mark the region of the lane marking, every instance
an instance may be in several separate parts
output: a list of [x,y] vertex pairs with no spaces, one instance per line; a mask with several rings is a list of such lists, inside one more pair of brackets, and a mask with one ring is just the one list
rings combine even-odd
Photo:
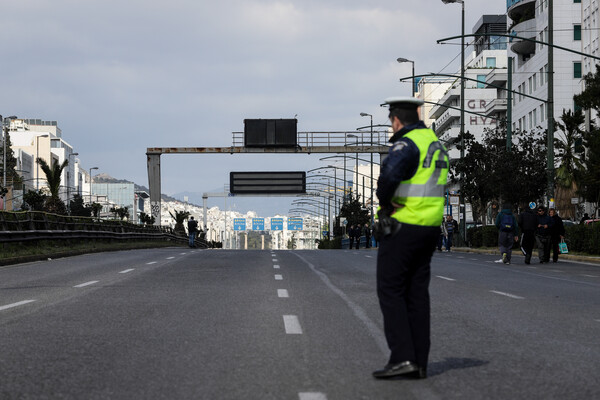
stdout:
[[127,269],[119,272],[120,274],[124,274],[129,272],[134,271],[134,268],[130,268],[132,269]]
[[476,261],[480,260],[477,258],[470,258],[470,260]]
[[327,396],[323,393],[317,392],[300,392],[298,394],[299,396],[299,400],[327,400]]
[[286,334],[303,334],[302,329],[300,325],[298,317],[294,315],[283,315],[284,324],[285,328]]
[[155,261],[150,262],[146,263],[148,265],[154,264],[158,262]]
[[490,292],[501,295],[512,298],[517,299],[524,299],[524,297],[517,296],[512,294],[498,291],[492,290]]
[[456,257],[459,259],[463,259],[466,257],[461,256]]
[[180,253],[180,255],[184,255],[188,253],[183,252],[185,253]]
[[372,256],[368,255],[364,256],[367,258],[374,258]]
[[278,274],[276,274],[275,276],[274,274],[274,279],[277,280],[283,280],[283,279],[282,275]]
[[2,306],[0,306],[0,311],[8,309],[19,306],[33,302],[37,301],[35,300],[25,300],[23,301],[22,301],[6,305]]
[[288,298],[289,296],[288,290],[284,289],[277,289],[278,297],[283,298]]
[[92,285],[99,282],[100,281],[90,281],[78,285],[72,286],[75,288],[79,288],[87,286]]
[[444,280],[451,281],[457,281],[454,279],[442,276],[435,276],[437,277]]
[[594,275],[581,274],[583,275],[581,276],[593,278],[598,278],[598,276]]
[[276,264],[276,265],[273,266],[274,269],[279,269],[280,267],[280,266]]
[[168,260],[176,258],[173,256],[165,258]]
[[274,262],[278,262],[278,259],[275,258],[271,260]]

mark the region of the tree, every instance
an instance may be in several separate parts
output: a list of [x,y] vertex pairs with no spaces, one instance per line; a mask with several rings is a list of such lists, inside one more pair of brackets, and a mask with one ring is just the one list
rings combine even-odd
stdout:
[[103,207],[102,204],[95,202],[94,202],[89,205],[88,205],[91,209],[92,215],[95,217],[99,217],[101,211]]
[[555,162],[558,166],[555,171],[556,196],[556,208],[560,210],[562,217],[575,219],[574,211],[571,204],[571,198],[575,197],[577,192],[579,171],[583,168],[583,164],[581,154],[577,152],[577,146],[582,140],[584,131],[580,128],[585,120],[582,110],[578,110],[574,112],[570,110],[564,111],[561,117],[562,123],[556,122],[557,130],[554,141],[555,155]]
[[75,194],[72,199],[70,203],[70,212],[72,216],[91,217],[92,211],[90,206],[84,205],[84,201],[81,195]]
[[185,229],[183,224],[188,217],[189,217],[190,213],[186,211],[175,211],[175,214],[168,212],[171,216],[176,222],[174,229],[175,232],[181,233],[185,234]]
[[148,225],[153,225],[155,222],[155,217],[147,214],[143,212],[141,212],[140,215],[140,220],[143,224]]
[[348,225],[349,226],[358,224],[363,225],[370,222],[369,211],[363,208],[361,203],[359,200],[360,196],[355,196],[351,193],[347,202],[343,204],[340,211],[339,216],[346,218]]
[[43,211],[46,200],[48,196],[46,195],[44,191],[40,189],[36,191],[30,190],[23,194],[23,199],[22,210]]
[[[8,192],[8,187],[13,187],[17,184],[21,183],[21,177],[17,174],[16,169],[17,161],[15,157],[12,149],[12,145],[8,127],[2,127],[4,134],[3,138],[6,138],[6,146],[4,146],[4,143],[0,143],[0,160],[3,160],[4,154],[4,147],[6,147],[6,182],[2,181],[0,185],[0,196],[4,197]],[[0,177],[4,177],[4,165],[0,165]]]
[[44,173],[48,184],[48,188],[50,192],[50,197],[46,199],[45,210],[48,212],[62,215],[66,214],[66,207],[63,201],[59,198],[59,194],[62,172],[68,164],[68,160],[64,160],[60,165],[57,160],[53,158],[52,167],[42,158],[38,157],[36,161]]
[[129,218],[129,207],[127,206],[125,207],[113,207],[109,210],[114,214],[115,219],[117,217],[121,220],[126,219],[124,218]]

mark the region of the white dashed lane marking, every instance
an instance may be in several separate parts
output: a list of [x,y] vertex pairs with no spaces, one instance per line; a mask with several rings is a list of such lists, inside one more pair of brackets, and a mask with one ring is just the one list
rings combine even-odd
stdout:
[[172,256],[170,257],[165,258],[168,260],[176,258]]
[[517,296],[512,294],[498,291],[492,290],[490,292],[501,295],[515,299],[524,299],[524,297]]
[[72,286],[75,288],[79,288],[87,286],[92,285],[99,282],[100,281],[90,281],[78,285]]
[[278,297],[283,298],[288,298],[289,296],[288,290],[284,289],[277,289]]
[[130,273],[128,272],[134,271],[133,267],[132,269],[128,269],[118,272],[121,274]]
[[598,276],[594,275],[581,274],[583,275],[581,276],[593,278],[598,278]]
[[276,274],[275,276],[274,274],[274,279],[277,280],[283,280],[283,279],[282,275],[278,274]]
[[156,261],[151,261],[153,262],[148,262],[147,265],[149,265],[157,263]]
[[299,400],[327,400],[327,396],[323,393],[317,392],[301,392],[297,395],[299,395]]
[[442,276],[435,276],[437,277],[444,280],[451,281],[455,281],[455,279],[450,278]]
[[37,301],[35,300],[25,300],[23,301],[22,301],[6,305],[2,306],[0,306],[0,311],[16,307],[27,304],[33,302]]
[[271,261],[275,262],[278,262],[278,259],[275,258]]
[[279,269],[280,267],[280,266],[276,264],[272,267],[275,269]]
[[286,333],[289,334],[301,334],[303,333],[297,316],[293,315],[283,315],[284,324]]

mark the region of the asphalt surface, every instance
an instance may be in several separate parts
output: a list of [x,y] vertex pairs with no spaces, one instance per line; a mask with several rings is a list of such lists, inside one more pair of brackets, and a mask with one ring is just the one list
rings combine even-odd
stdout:
[[600,399],[597,368],[600,364],[600,265],[561,260],[558,264],[523,264],[522,257],[515,256],[511,265],[494,263],[498,256],[457,252],[435,254],[432,266],[432,343],[428,380],[377,381],[370,374],[385,364],[388,355],[375,290],[376,252],[362,250],[270,251],[191,250],[170,248],[101,253],[0,268],[0,399],[294,399],[307,400],[344,399]]

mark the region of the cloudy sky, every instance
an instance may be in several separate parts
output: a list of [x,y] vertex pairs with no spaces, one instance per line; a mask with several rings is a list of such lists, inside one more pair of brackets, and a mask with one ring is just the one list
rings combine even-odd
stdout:
[[[386,111],[378,106],[385,97],[410,94],[410,84],[398,82],[398,78],[411,75],[411,63],[397,64],[398,56],[414,60],[417,73],[441,72],[454,73],[459,69],[459,44],[439,45],[435,40],[460,34],[461,4],[443,4],[441,0],[294,0],[282,1],[254,0],[118,0],[22,0],[3,3],[0,25],[1,57],[0,114],[57,121],[66,141],[74,147],[84,167],[99,166],[99,172],[148,186],[145,151],[147,147],[231,146],[233,132],[243,131],[244,118],[292,118],[297,114],[299,131],[349,131],[370,123],[359,112],[373,113],[375,124],[386,123]],[[163,194],[215,191],[228,182],[230,170],[306,170],[325,165],[315,157],[304,155],[282,156],[162,155],[161,160]],[[505,14],[505,0],[466,0],[465,29],[469,33],[482,14]]]

